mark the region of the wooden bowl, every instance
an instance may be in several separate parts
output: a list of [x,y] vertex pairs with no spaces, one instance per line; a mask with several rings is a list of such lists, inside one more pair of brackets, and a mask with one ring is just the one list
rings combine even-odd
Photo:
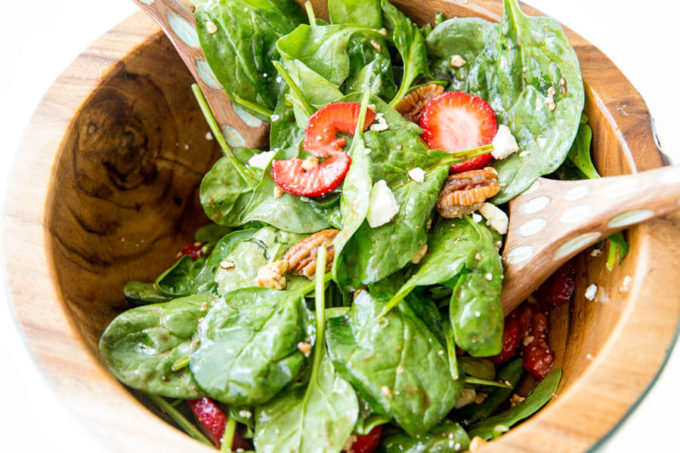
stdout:
[[[4,239],[10,295],[31,350],[62,398],[115,450],[179,452],[209,450],[155,416],[111,375],[98,355],[97,340],[107,323],[126,306],[121,290],[127,280],[149,280],[170,263],[204,218],[196,194],[201,177],[219,155],[215,142],[206,140],[207,127],[190,92],[191,77],[159,29],[139,12],[99,39],[66,70],[48,91],[32,119],[11,174],[5,208]],[[580,256],[577,298],[571,306],[555,309],[551,318],[551,343],[556,350],[556,365],[565,371],[557,398],[539,414],[493,443],[493,451],[581,451],[590,448],[611,431],[642,395],[658,371],[673,340],[680,309],[680,259],[674,250],[680,242],[680,216],[651,221],[629,230],[630,252],[624,263],[608,273],[602,257]],[[593,148],[596,164],[604,176],[656,168],[668,163],[656,145],[645,102],[609,59],[580,36],[566,31],[579,56],[586,85],[586,110],[594,130]],[[420,23],[433,18],[434,12],[499,20],[502,6],[497,0],[412,2],[400,0],[394,2]],[[586,286],[596,282],[599,296],[592,303],[583,297]],[[622,290],[624,276],[633,277],[629,290]],[[324,2],[315,2],[321,16],[326,11]]]

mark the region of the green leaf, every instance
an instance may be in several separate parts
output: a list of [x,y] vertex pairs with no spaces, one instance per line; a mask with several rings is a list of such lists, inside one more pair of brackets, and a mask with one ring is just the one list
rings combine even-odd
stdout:
[[384,302],[376,299],[363,289],[356,297],[348,315],[329,320],[326,335],[330,357],[341,376],[348,380],[376,414],[385,414],[393,417],[394,421],[412,436],[426,432],[440,422],[453,407],[461,389],[461,383],[452,379],[449,371],[446,350],[440,339],[411,307],[418,303],[433,303],[425,300],[412,303],[403,302],[380,321],[376,318],[384,306]]
[[491,361],[486,359],[463,356],[458,359],[461,368],[466,375],[489,380],[493,380],[496,376],[496,370],[494,365]]
[[447,453],[464,452],[468,450],[470,442],[469,436],[459,424],[449,420],[444,420],[442,423],[436,426],[428,433],[419,435],[415,438],[395,429],[386,432],[381,442],[381,451],[385,453]]
[[[584,91],[577,55],[569,44],[559,23],[553,19],[544,17],[529,17],[522,13],[516,0],[505,0],[503,20],[499,25],[479,19],[458,18],[445,21],[434,29],[427,38],[428,54],[434,58],[433,71],[436,78],[451,80],[450,90],[467,92],[484,98],[494,109],[498,121],[511,129],[522,151],[494,164],[499,172],[499,181],[503,187],[493,201],[497,204],[505,203],[530,186],[537,177],[554,172],[565,159],[577,134],[584,102]],[[449,61],[453,54],[460,54],[468,63],[459,69],[451,67]],[[556,108],[552,112],[548,107],[548,90],[555,89],[554,102]]]
[[204,396],[194,381],[188,368],[184,368],[176,372],[172,370],[172,365],[179,359],[189,355],[192,337],[197,330],[198,320],[205,315],[205,310],[216,302],[215,296],[204,294],[175,299],[169,302],[137,307],[120,314],[109,325],[100,338],[99,347],[102,357],[116,377],[122,382],[130,387],[152,394],[173,398],[192,399]]
[[420,74],[429,74],[427,53],[425,44],[425,40],[419,28],[407,17],[393,5],[386,0],[381,0],[381,6],[383,10],[383,20],[389,36],[401,56],[403,63],[403,74],[399,90],[390,103],[391,107],[395,105],[406,95],[414,81]]
[[198,228],[194,234],[195,241],[207,244],[214,244],[218,242],[218,241],[233,230],[229,227],[226,227],[219,225],[211,223]]
[[331,23],[340,25],[347,24],[353,24],[364,25],[376,29],[381,29],[383,21],[381,5],[379,0],[328,0],[328,10]]
[[591,179],[596,179],[600,177],[592,162],[590,150],[591,150],[592,130],[588,124],[586,123],[580,125],[576,138],[573,143],[568,154],[568,156],[571,161],[586,178]]
[[466,426],[476,423],[489,417],[496,412],[501,405],[510,398],[518,384],[523,373],[522,359],[515,359],[502,367],[498,372],[498,379],[509,382],[512,387],[511,389],[498,388],[489,393],[482,403],[478,404],[469,405],[455,412],[453,418],[461,422]]
[[609,271],[613,270],[616,263],[616,259],[618,254],[618,262],[621,263],[628,253],[629,249],[629,245],[622,231],[612,234],[608,239],[609,245],[608,257],[606,266]]
[[266,403],[295,378],[306,363],[305,357],[297,348],[298,343],[311,340],[313,332],[313,318],[304,301],[304,294],[299,291],[279,291],[262,288],[250,288],[232,292],[226,296],[226,301],[221,301],[212,307],[199,327],[196,337],[198,345],[190,356],[190,368],[196,382],[210,397],[227,404],[252,406]]
[[551,400],[559,384],[562,372],[559,368],[550,372],[523,401],[505,411],[473,425],[469,433],[470,437],[474,437],[478,436],[486,440],[494,439],[499,437],[517,423],[527,418],[535,413]]
[[123,292],[127,301],[134,305],[139,305],[152,304],[166,302],[174,298],[166,295],[157,288],[156,287],[155,283],[133,282],[126,283]]
[[274,109],[280,88],[276,81],[276,73],[271,62],[278,59],[278,54],[275,44],[280,37],[292,31],[305,20],[304,12],[294,0],[221,0],[215,1],[197,0],[195,14],[197,31],[202,48],[212,72],[233,101],[240,98],[266,109]]
[[196,278],[203,267],[206,259],[202,257],[196,260],[185,254],[171,267],[160,275],[157,279],[155,283],[156,288],[166,296],[175,297],[185,296],[190,294]]
[[428,253],[418,266],[412,276],[391,300],[384,310],[385,314],[416,287],[443,284],[454,288],[451,296],[450,317],[456,344],[474,356],[490,356],[498,353],[502,345],[502,336],[504,320],[500,301],[503,273],[501,260],[495,244],[500,239],[499,235],[481,223],[474,222],[469,215],[460,219],[442,220],[437,223],[430,234],[428,245]]

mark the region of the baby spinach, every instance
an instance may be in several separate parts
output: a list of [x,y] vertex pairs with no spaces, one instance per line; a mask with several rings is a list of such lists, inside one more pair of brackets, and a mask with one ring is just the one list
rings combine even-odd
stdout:
[[216,302],[216,296],[204,294],[180,298],[167,302],[133,308],[117,316],[109,325],[100,338],[99,347],[102,356],[110,369],[119,380],[130,387],[152,394],[174,398],[191,399],[200,397],[204,395],[194,381],[188,368],[172,371],[172,365],[178,360],[190,354],[192,336],[196,332],[199,319],[205,315],[205,311]]
[[196,278],[203,267],[206,260],[204,257],[195,260],[188,255],[184,255],[178,260],[167,270],[158,277],[155,283],[156,288],[165,295],[171,297],[177,297],[189,295],[191,293]]
[[494,439],[499,437],[517,423],[532,415],[540,409],[552,399],[559,384],[562,372],[559,368],[550,372],[532,391],[523,401],[505,411],[472,425],[471,429],[469,432],[470,437],[474,437],[478,436],[486,440]]
[[[247,233],[248,237],[244,237],[236,243],[232,243],[233,248],[224,257],[220,262],[214,261],[213,265],[218,265],[215,275],[215,281],[217,285],[217,293],[222,296],[238,289],[258,286],[256,280],[258,269],[267,264],[279,260],[288,249],[304,237],[304,235],[289,233],[277,230],[271,227],[264,227],[253,233]],[[290,275],[289,289],[299,283],[307,282],[305,278]],[[222,261],[226,261],[229,265],[225,267],[219,266]]]
[[450,318],[456,344],[474,356],[490,356],[498,353],[501,347],[504,319],[500,301],[503,273],[501,260],[495,244],[500,239],[499,235],[481,223],[475,222],[469,215],[460,219],[440,220],[432,230],[428,243],[428,253],[417,267],[414,273],[385,307],[383,314],[387,312],[418,286],[444,284],[453,288],[450,307]]
[[459,424],[449,420],[445,420],[433,428],[430,432],[417,436],[416,438],[398,430],[390,430],[385,433],[381,442],[381,446],[379,451],[386,453],[447,453],[464,452],[468,450],[470,442],[469,436]]
[[333,24],[358,24],[367,26],[376,29],[381,29],[383,21],[380,0],[328,0],[328,11],[330,19]]
[[166,302],[174,298],[166,295],[158,289],[154,283],[147,283],[132,281],[125,284],[123,292],[127,301],[134,305],[142,305]]
[[492,380],[496,377],[496,370],[494,365],[491,361],[486,359],[463,356],[458,359],[461,368],[465,374],[471,376],[483,379]]
[[276,81],[276,73],[270,61],[279,59],[275,44],[277,40],[305,21],[304,12],[294,0],[238,0],[220,1],[194,0],[196,8],[195,14],[197,30],[202,49],[215,76],[225,89],[233,101],[244,100],[243,105],[248,106],[257,113],[265,113],[275,107],[280,88]]
[[440,422],[453,407],[461,389],[461,382],[452,380],[449,370],[445,347],[429,325],[413,310],[412,305],[433,302],[423,300],[416,303],[403,302],[380,321],[377,317],[386,304],[363,289],[356,297],[348,315],[328,320],[326,337],[330,356],[337,371],[351,383],[364,400],[368,402],[375,413],[388,415],[411,436],[425,432]]
[[252,406],[262,404],[268,401],[296,377],[306,362],[305,357],[297,348],[298,343],[311,340],[313,318],[304,301],[304,291],[279,291],[262,288],[249,288],[229,293],[224,300],[212,307],[199,327],[196,336],[198,345],[190,356],[190,368],[195,381],[210,397],[227,404]]
[[287,392],[283,392],[268,404],[256,409],[256,420],[255,443],[258,451],[277,453],[281,452],[310,453],[321,451],[333,453],[341,451],[356,422],[358,414],[358,403],[356,395],[350,385],[336,374],[330,362],[326,357],[324,341],[325,313],[325,284],[328,279],[325,275],[326,263],[326,249],[322,247],[317,250],[317,265],[315,279],[315,301],[316,335],[313,362],[307,387],[294,383]]
[[496,412],[501,405],[510,398],[518,384],[523,373],[522,359],[515,359],[502,367],[498,372],[498,379],[509,383],[513,388],[498,388],[489,393],[482,403],[478,404],[469,405],[455,412],[455,419],[459,420],[466,426],[474,424],[489,417]]
[[210,244],[214,245],[216,243],[227,234],[233,230],[229,227],[226,227],[211,223],[198,228],[194,234],[194,240],[206,244]]
[[383,12],[383,21],[389,37],[392,41],[400,54],[403,62],[403,73],[400,85],[399,90],[390,103],[391,107],[395,105],[406,95],[414,80],[421,74],[429,75],[427,51],[424,38],[419,28],[407,17],[393,5],[386,0],[381,0],[381,5]]
[[[554,172],[565,159],[578,130],[584,102],[584,92],[577,55],[569,44],[559,23],[553,19],[544,17],[530,17],[522,13],[516,0],[504,0],[504,12],[501,24],[497,25],[478,19],[453,19],[445,21],[434,29],[427,38],[428,53],[435,58],[435,77],[451,79],[451,90],[469,92],[487,100],[495,111],[499,123],[507,125],[515,136],[522,151],[494,164],[498,171],[502,189],[493,201],[498,204],[505,203],[530,186],[537,177]],[[462,56],[468,62],[460,69],[452,68],[448,62],[455,53]]]

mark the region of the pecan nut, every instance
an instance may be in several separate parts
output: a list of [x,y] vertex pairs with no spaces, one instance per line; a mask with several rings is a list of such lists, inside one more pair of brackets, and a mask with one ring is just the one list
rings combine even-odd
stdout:
[[436,206],[438,212],[445,218],[453,218],[460,217],[478,210],[487,199],[497,194],[500,190],[500,186],[497,180],[497,173],[495,168],[487,167],[482,169],[469,171],[450,175],[447,179],[439,194]]
[[331,229],[326,229],[311,235],[292,246],[285,254],[283,258],[288,264],[288,271],[296,275],[303,275],[310,278],[316,273],[316,256],[318,247],[323,246],[327,249],[326,272],[331,271],[334,254],[333,241],[339,230]]
[[406,119],[418,123],[425,107],[433,98],[444,92],[444,87],[437,84],[427,84],[429,85],[424,85],[412,91],[398,102],[394,108]]

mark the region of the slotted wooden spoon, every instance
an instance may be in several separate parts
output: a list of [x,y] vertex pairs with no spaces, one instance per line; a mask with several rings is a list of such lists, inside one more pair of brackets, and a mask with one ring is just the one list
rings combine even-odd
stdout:
[[[638,174],[579,181],[562,181],[539,178],[527,191],[510,202],[510,223],[503,253],[505,272],[502,301],[504,311],[507,315],[566,261],[584,249],[620,230],[680,208],[680,167],[666,167]],[[266,142],[268,129],[266,124],[232,103],[210,69],[199,43],[192,11],[179,0],[134,0],[136,4],[157,23],[168,37],[202,90],[229,144],[258,148]]]
[[618,231],[659,216],[667,214],[680,208],[680,166],[669,166],[636,174],[577,181],[563,181],[540,178],[524,193],[510,202],[510,222],[503,253],[505,276],[502,295],[502,305],[506,315],[515,308],[555,271],[564,263],[579,252]]
[[194,16],[189,6],[178,0],[132,0],[158,24],[169,39],[201,89],[226,140],[232,146],[243,146],[251,148],[261,148],[267,144],[268,134],[268,123],[262,121],[238,106],[233,104],[210,68],[202,51],[196,29]]

